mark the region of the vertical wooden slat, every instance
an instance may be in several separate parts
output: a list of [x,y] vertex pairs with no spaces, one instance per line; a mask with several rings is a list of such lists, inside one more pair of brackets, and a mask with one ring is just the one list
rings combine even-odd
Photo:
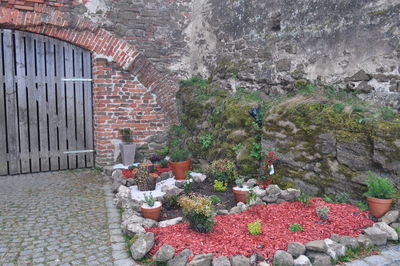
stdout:
[[59,154],[57,142],[57,121],[58,119],[56,115],[56,93],[55,78],[54,45],[52,39],[45,37],[46,48],[46,55],[47,73],[48,95],[48,107],[47,111],[49,122],[49,140],[50,170],[58,170],[59,168],[58,162]]
[[3,49],[3,45],[2,38],[3,32],[4,31],[0,30],[0,35],[1,33],[0,40],[0,175],[6,175],[8,174],[7,163],[7,147],[6,143],[7,139],[6,132],[6,122],[5,101],[5,93],[3,69],[3,62],[4,56],[2,53]]
[[[86,144],[85,148],[88,150],[93,150],[93,135],[92,112],[92,87],[90,81],[83,82],[84,90],[84,99],[85,111],[84,109],[85,117],[85,144]],[[83,63],[84,73],[83,78],[91,79],[91,54],[86,51],[83,54]],[[86,167],[94,167],[94,153],[86,153]]]
[[19,150],[17,116],[16,95],[14,75],[15,73],[14,48],[12,38],[12,32],[9,30],[5,30],[3,35],[4,55],[4,63],[7,67],[7,71],[5,73],[6,99],[7,132],[8,134],[7,139],[9,151],[8,161],[9,165],[9,174],[16,174],[20,172],[18,150]]
[[18,117],[19,135],[20,151],[19,149],[21,164],[21,173],[30,173],[29,154],[29,145],[28,122],[28,111],[26,89],[25,62],[25,57],[24,36],[23,32],[17,31],[15,33],[15,41],[16,61],[17,73],[16,77],[17,81],[18,101]]
[[[75,81],[75,89],[76,111],[76,123],[77,143],[76,150],[85,150],[85,146],[84,144],[85,140],[84,116],[83,90],[83,81]],[[82,54],[82,50],[78,48],[75,48],[74,51],[75,56],[74,57],[75,73],[74,78],[80,79],[83,77]],[[78,153],[78,167],[81,168],[85,167],[85,153]]]
[[67,151],[67,140],[66,117],[65,94],[64,85],[65,85],[61,78],[64,78],[64,60],[63,45],[60,41],[56,41],[56,74],[57,96],[57,107],[58,121],[57,125],[58,131],[58,143],[59,149],[60,169],[68,169],[68,156],[63,153]]
[[41,171],[49,171],[49,161],[48,142],[47,119],[47,111],[46,88],[45,63],[45,47],[44,43],[43,36],[37,35],[36,39],[37,69],[37,80],[39,116],[39,128],[40,150],[40,157]]
[[35,61],[35,40],[32,34],[26,34],[26,54],[27,64],[26,68],[27,72],[26,81],[28,96],[28,103],[29,121],[28,125],[29,131],[30,155],[31,172],[40,172],[40,165],[39,161],[40,157],[39,152],[39,137],[38,130],[37,107],[37,100],[38,98],[36,86]]
[[[66,83],[67,119],[67,127],[68,151],[76,151],[75,125],[75,98],[74,83],[67,81]],[[65,59],[64,57],[65,62],[66,78],[73,79],[73,47],[68,44],[64,44],[65,52]],[[68,155],[69,168],[72,169],[76,168],[76,153]]]

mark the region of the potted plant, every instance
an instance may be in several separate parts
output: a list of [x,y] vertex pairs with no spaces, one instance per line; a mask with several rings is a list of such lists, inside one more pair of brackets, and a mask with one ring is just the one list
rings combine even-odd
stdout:
[[366,193],[370,213],[374,216],[378,218],[382,217],[390,208],[393,201],[393,197],[394,197],[397,190],[393,183],[387,179],[382,177],[377,176],[373,176],[370,171],[367,183],[368,189]]
[[233,191],[235,198],[236,202],[241,202],[246,203],[247,199],[247,197],[246,196],[250,189],[246,186],[244,184],[244,179],[242,178],[237,178],[236,181],[235,180],[237,186],[233,187]]
[[159,175],[164,172],[167,172],[171,170],[170,165],[169,167],[169,162],[165,159],[163,159],[161,160],[159,165],[156,165],[157,170]]
[[176,180],[184,180],[186,177],[186,172],[190,170],[191,165],[191,161],[189,158],[189,153],[187,150],[183,149],[175,149],[171,154],[171,160],[170,164],[174,175]]
[[150,193],[148,197],[146,194],[144,195],[145,199],[145,203],[141,206],[141,211],[144,218],[151,219],[158,221],[160,217],[161,209],[162,205],[161,202],[155,200],[151,193]]
[[132,134],[131,130],[128,128],[126,128],[119,131],[122,137],[122,143],[119,144],[120,148],[122,160],[123,165],[132,165],[134,162],[135,157],[136,145],[137,144],[133,143]]

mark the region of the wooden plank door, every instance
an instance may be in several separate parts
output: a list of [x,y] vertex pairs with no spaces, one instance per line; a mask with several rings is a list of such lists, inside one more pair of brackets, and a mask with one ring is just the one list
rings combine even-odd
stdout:
[[91,65],[91,56],[89,52],[70,44],[48,37],[36,34],[19,31],[0,29],[0,175],[94,167],[92,110]]

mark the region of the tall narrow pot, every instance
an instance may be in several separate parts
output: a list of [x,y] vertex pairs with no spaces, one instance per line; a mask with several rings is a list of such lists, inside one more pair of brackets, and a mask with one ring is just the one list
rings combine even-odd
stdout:
[[120,148],[122,160],[123,165],[128,166],[133,164],[134,163],[136,147],[136,144],[126,143],[120,143]]
[[375,217],[379,218],[383,216],[386,212],[390,210],[391,205],[393,201],[393,199],[382,199],[370,197],[368,197],[367,200],[368,200],[369,210],[371,214]]
[[190,170],[192,161],[190,160],[186,160],[188,161],[178,162],[170,162],[171,167],[176,180],[185,180],[186,178],[186,172]]

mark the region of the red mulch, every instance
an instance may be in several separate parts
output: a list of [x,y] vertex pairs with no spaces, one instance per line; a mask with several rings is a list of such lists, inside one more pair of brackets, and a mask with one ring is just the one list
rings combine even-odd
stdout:
[[[209,253],[219,255],[231,256],[240,254],[249,256],[255,252],[267,258],[271,258],[276,250],[286,250],[288,243],[295,241],[303,243],[310,241],[328,238],[333,234],[357,236],[361,233],[361,229],[372,225],[373,221],[368,218],[368,211],[362,212],[358,207],[348,204],[327,203],[318,198],[313,198],[311,205],[305,206],[299,202],[285,202],[281,204],[257,205],[252,207],[245,212],[223,216],[216,216],[216,223],[212,232],[207,234],[198,233],[188,229],[188,224],[184,223],[162,228],[153,228],[147,230],[156,234],[156,242],[150,253],[154,254],[163,244],[168,244],[174,247],[177,254],[188,247],[194,254]],[[261,220],[263,234],[257,236],[249,235],[247,227],[248,223],[256,221],[257,219]],[[329,221],[323,224],[316,214],[315,207],[322,205],[330,207]],[[288,229],[291,224],[301,224],[305,231],[292,232]]]

